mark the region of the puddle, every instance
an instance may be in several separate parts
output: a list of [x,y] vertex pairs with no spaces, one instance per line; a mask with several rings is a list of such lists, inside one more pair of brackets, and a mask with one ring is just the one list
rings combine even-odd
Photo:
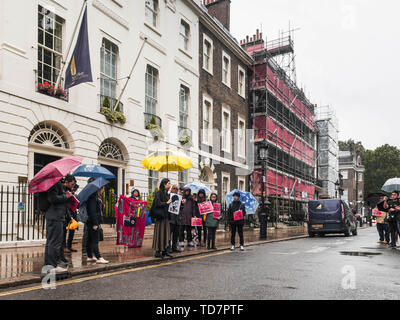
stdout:
[[382,253],[368,252],[340,252],[341,255],[356,256],[367,256],[365,257],[373,256],[382,255]]

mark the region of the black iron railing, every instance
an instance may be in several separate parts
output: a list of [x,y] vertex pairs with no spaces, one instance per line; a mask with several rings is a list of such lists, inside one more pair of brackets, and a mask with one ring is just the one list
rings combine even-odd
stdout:
[[150,125],[156,125],[162,128],[162,119],[156,115],[148,113],[144,113],[145,123],[145,129],[150,129]]
[[101,108],[105,107],[110,109],[113,111],[123,112],[124,111],[123,107],[124,107],[123,103],[120,101],[117,107],[117,104],[118,100],[114,98],[108,96],[102,95],[100,95],[100,108]]

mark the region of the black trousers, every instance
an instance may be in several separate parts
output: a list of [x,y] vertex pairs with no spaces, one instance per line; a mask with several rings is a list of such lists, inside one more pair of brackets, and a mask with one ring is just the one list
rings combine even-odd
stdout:
[[390,241],[389,227],[388,224],[382,224],[378,223],[377,226],[378,234],[379,232],[380,241],[386,241],[388,244]]
[[187,240],[188,242],[192,242],[193,238],[192,237],[192,228],[191,226],[187,226],[181,225],[179,228],[179,242],[184,242],[185,238],[185,230],[187,235]]
[[84,229],[84,231],[82,239],[82,254],[88,253],[86,251],[87,243],[87,239],[88,231],[87,224],[85,224]]
[[207,245],[210,249],[210,247],[215,248],[216,234],[217,228],[215,227],[209,227],[207,228],[208,236],[207,241]]
[[397,246],[396,245],[396,232],[398,231],[397,226],[397,222],[395,221],[391,222],[389,222],[389,229],[391,241],[390,245],[393,247]]
[[206,242],[208,237],[207,236],[207,229],[205,225],[205,223],[203,220],[203,225],[202,227],[198,227],[199,243],[203,242],[202,241],[202,232],[203,234],[203,239],[204,243]]
[[241,225],[231,224],[231,243],[233,247],[235,244],[236,230],[239,234],[240,240],[240,245],[243,246],[244,246],[244,238],[243,229],[243,225]]
[[88,258],[92,258],[94,254],[97,259],[101,259],[101,255],[99,249],[99,231],[93,229],[93,226],[89,225],[88,224],[87,240],[86,249]]
[[45,255],[44,262],[45,266],[51,266],[56,267],[60,262],[64,258],[62,245],[64,232],[63,232],[64,222],[60,221],[48,220],[46,222],[46,238]]
[[172,242],[171,247],[172,249],[176,249],[180,231],[180,226],[178,224],[174,224],[170,223],[170,228],[172,236],[171,239]]

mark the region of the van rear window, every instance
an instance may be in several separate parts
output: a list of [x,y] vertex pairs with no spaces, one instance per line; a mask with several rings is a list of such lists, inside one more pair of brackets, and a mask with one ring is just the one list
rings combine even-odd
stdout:
[[317,213],[317,212],[321,212],[322,213],[336,211],[340,208],[341,204],[340,201],[313,201],[315,202],[310,202],[309,205],[310,210]]

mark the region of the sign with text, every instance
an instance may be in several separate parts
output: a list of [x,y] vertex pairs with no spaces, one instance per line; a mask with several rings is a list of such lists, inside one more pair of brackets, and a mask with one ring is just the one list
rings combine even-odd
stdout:
[[244,219],[243,214],[243,212],[241,211],[236,211],[238,212],[234,212],[234,221],[240,221]]
[[218,221],[221,217],[221,204],[217,203],[214,203],[213,206],[214,211],[213,216],[214,219],[218,219]]
[[191,221],[192,227],[201,227],[202,225],[202,219],[200,218],[192,218],[192,223]]
[[209,202],[198,203],[199,210],[201,215],[205,215],[209,213],[213,213],[214,211],[214,209],[211,201],[207,201]]
[[179,215],[179,212],[182,200],[182,196],[177,194],[172,193],[170,196],[170,198],[172,201],[172,202],[169,206],[169,207],[168,211],[173,214],[178,215]]

